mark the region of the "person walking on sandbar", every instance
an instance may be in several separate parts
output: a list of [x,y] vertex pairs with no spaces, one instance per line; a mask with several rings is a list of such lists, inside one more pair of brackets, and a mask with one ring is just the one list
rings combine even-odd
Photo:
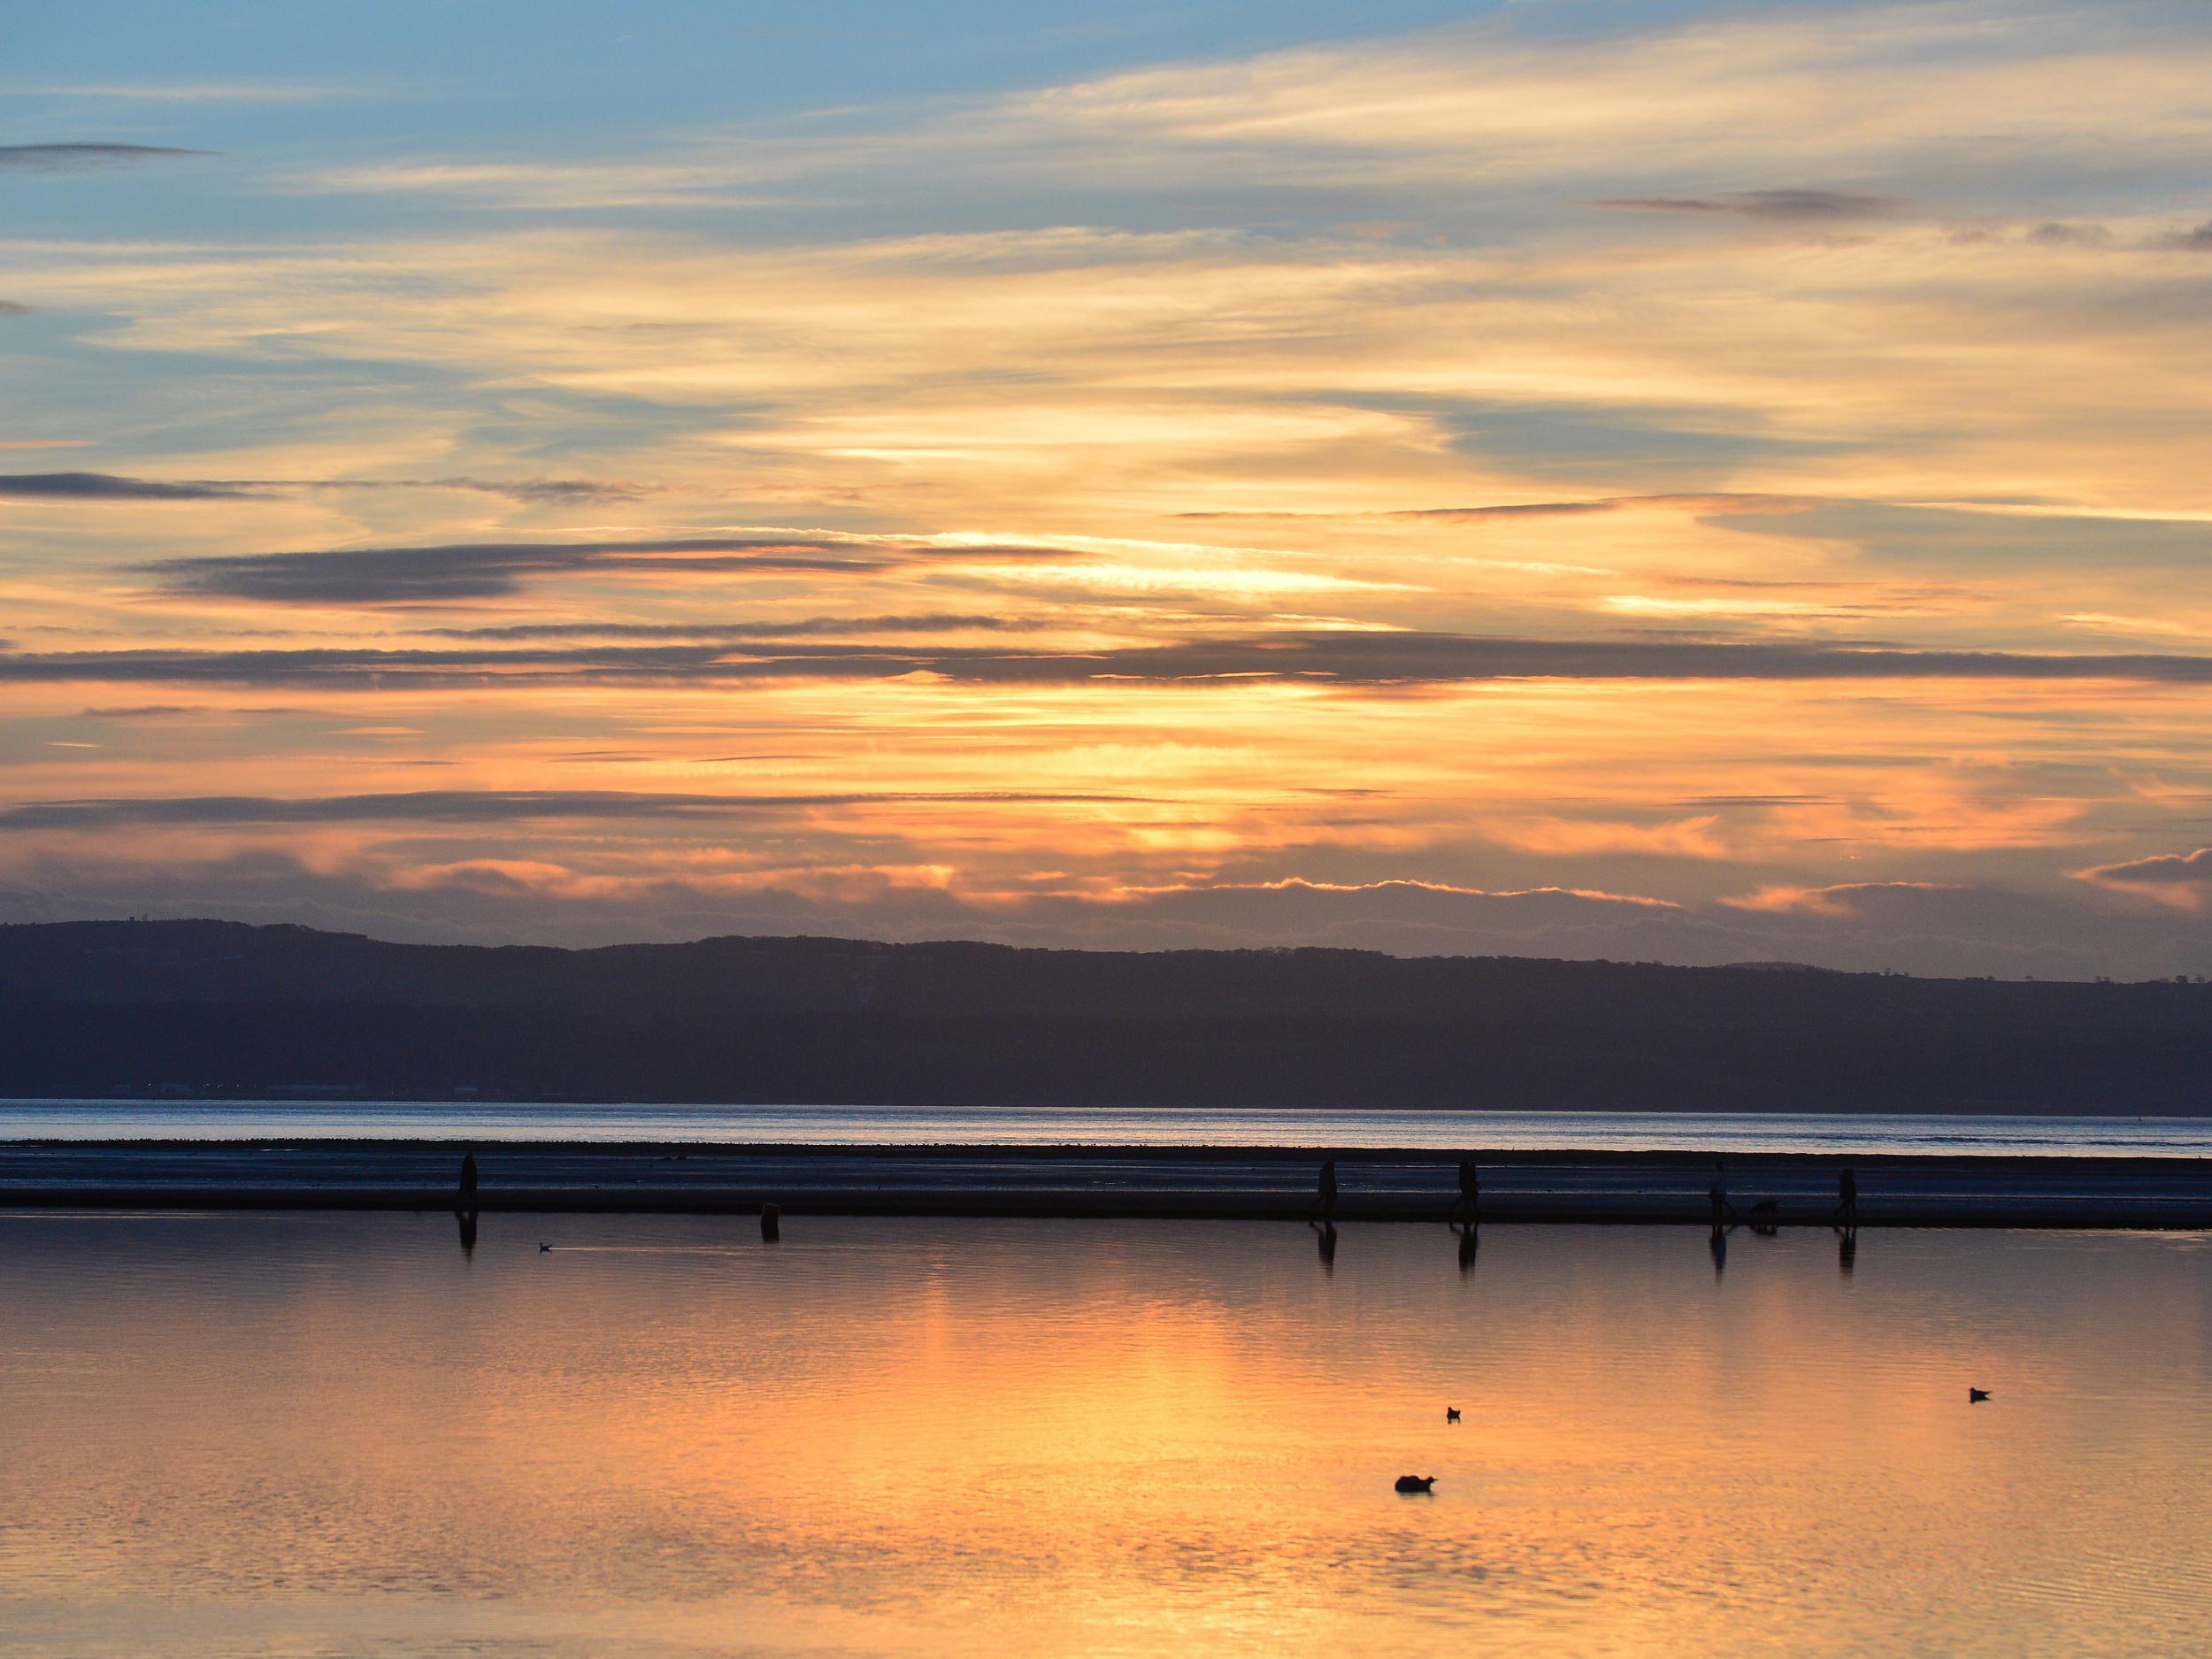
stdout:
[[1855,1228],[1858,1222],[1857,1202],[1858,1194],[1855,1171],[1847,1166],[1840,1172],[1839,1182],[1839,1202],[1835,1211],[1842,1225]]
[[1712,1225],[1717,1233],[1726,1221],[1733,1219],[1733,1212],[1728,1199],[1723,1160],[1716,1158],[1713,1181],[1709,1192]]
[[1333,1212],[1336,1203],[1338,1187],[1334,1160],[1331,1158],[1324,1160],[1320,1167],[1317,1184],[1317,1194],[1321,1209],[1325,1215]]
[[1458,1166],[1458,1178],[1461,1203],[1466,1214],[1473,1217],[1479,1217],[1480,1201],[1480,1182],[1477,1165],[1472,1159],[1462,1159]]

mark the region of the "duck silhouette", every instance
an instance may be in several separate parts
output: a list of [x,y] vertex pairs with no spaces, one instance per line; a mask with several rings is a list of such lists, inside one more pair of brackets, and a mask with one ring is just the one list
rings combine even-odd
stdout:
[[1981,1388],[1970,1386],[1969,1392],[1970,1404],[1985,1402],[1991,1398],[1990,1391]]
[[1448,1423],[1455,1423],[1462,1420],[1462,1413],[1458,1408],[1447,1406],[1445,1416]]
[[539,1249],[541,1253],[549,1253],[552,1248],[549,1243],[541,1242],[539,1245]]
[[1395,1491],[1402,1494],[1424,1494],[1431,1492],[1437,1477],[1405,1475],[1398,1478],[1394,1486]]

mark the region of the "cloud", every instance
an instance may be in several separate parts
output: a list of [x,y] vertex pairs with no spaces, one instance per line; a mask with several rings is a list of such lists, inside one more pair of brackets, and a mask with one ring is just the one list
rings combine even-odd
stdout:
[[217,153],[205,150],[116,142],[60,142],[0,145],[0,171],[66,172],[86,171],[180,157],[199,157]]
[[445,476],[434,478],[288,480],[238,480],[254,487],[366,490],[411,489],[447,489],[491,494],[532,505],[560,505],[606,500],[631,500],[651,492],[644,486],[625,482],[572,478],[545,478],[507,480],[462,476]]
[[1899,895],[1920,895],[1961,890],[1955,885],[1922,881],[1894,881],[1876,883],[1844,883],[1814,887],[1767,886],[1750,895],[1722,898],[1723,904],[1747,911],[1840,918],[1861,916],[1875,901]]
[[2212,897],[2212,848],[2202,848],[2185,855],[2161,855],[2073,872],[2075,878],[2118,891],[2136,891],[2180,909],[2193,910],[2202,908],[2208,897]]
[[148,480],[88,472],[0,475],[0,498],[106,502],[123,501],[173,501],[236,498],[252,495],[251,489],[231,484],[197,480],[171,481]]
[[0,654],[0,682],[190,683],[306,686],[348,689],[487,685],[751,682],[887,680],[921,673],[966,685],[1188,684],[1277,681],[1349,688],[1476,683],[1508,680],[1824,681],[1963,680],[2071,681],[2109,680],[2212,686],[2212,657],[2149,654],[2048,654],[1915,649],[1789,641],[1747,642],[1663,640],[1571,640],[1333,630],[1277,632],[1098,649],[1025,649],[995,646],[912,647],[764,640],[749,650],[728,642],[608,644],[532,650],[332,648],[217,650],[134,649]]
[[568,542],[492,542],[199,557],[157,561],[141,567],[174,594],[270,603],[373,606],[437,605],[507,596],[531,577],[588,571],[640,573],[776,572],[866,573],[915,565],[1066,558],[1069,550],[1054,547],[838,536],[827,533],[757,532],[732,535]]
[[19,317],[31,314],[34,308],[17,302],[0,300],[0,317]]
[[2113,239],[2110,230],[2101,224],[2078,224],[2047,220],[2033,227],[2027,234],[2027,241],[2039,245],[2062,247],[2093,247],[2108,245]]
[[204,81],[200,82],[68,84],[50,85],[13,89],[20,96],[99,98],[120,101],[165,103],[291,103],[360,95],[354,88],[323,83],[260,81]]
[[1758,219],[1826,222],[1890,217],[1913,205],[1898,197],[1810,188],[1775,188],[1733,192],[1713,197],[1647,196],[1604,198],[1588,204],[1595,208],[1708,215],[1728,215]]
[[296,825],[389,822],[471,825],[568,818],[617,819],[713,818],[829,807],[950,803],[1083,803],[1129,797],[1018,791],[829,793],[756,795],[556,790],[552,791],[424,791],[302,798],[234,796],[104,798],[34,803],[0,810],[0,830],[87,830],[133,826]]
[[435,604],[503,596],[518,592],[526,577],[601,567],[634,567],[646,562],[661,570],[730,567],[786,571],[844,572],[881,569],[888,560],[860,555],[846,543],[765,537],[708,537],[561,543],[480,543],[192,557],[159,561],[145,567],[174,593],[274,603],[379,605]]
[[2208,220],[2192,230],[2177,235],[2173,240],[2173,245],[2189,250],[2212,251],[2212,220]]
[[516,641],[576,639],[750,641],[832,636],[977,631],[1027,631],[1041,625],[1023,618],[995,614],[925,613],[907,615],[819,617],[752,621],[703,621],[697,623],[639,624],[584,622],[506,624],[470,628],[435,628],[422,630],[426,636],[461,639]]
[[[142,499],[165,500],[241,497],[285,489],[380,490],[444,489],[489,494],[532,505],[566,505],[605,500],[630,500],[649,493],[648,487],[623,482],[572,478],[501,480],[461,476],[383,479],[336,478],[333,479],[267,478],[150,480],[91,472],[29,475],[0,475],[0,496],[98,500]],[[0,302],[0,316],[27,313],[31,308]]]
[[1671,508],[1717,516],[1735,513],[1787,512],[1808,510],[1819,503],[1810,498],[1761,493],[1662,494],[1494,505],[1394,510],[1386,515],[1391,518],[1458,522],[1573,516],[1618,511],[1641,507]]

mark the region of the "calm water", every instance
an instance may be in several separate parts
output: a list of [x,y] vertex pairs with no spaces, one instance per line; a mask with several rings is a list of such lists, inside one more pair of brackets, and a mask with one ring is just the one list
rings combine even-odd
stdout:
[[[1331,1268],[1298,1226],[797,1219],[772,1248],[734,1220],[488,1217],[472,1255],[443,1216],[0,1217],[0,1655],[2168,1655],[2197,1649],[2212,1620],[2212,1255],[2196,1236],[1869,1233],[1847,1273],[1829,1233],[1735,1238],[1721,1273],[1695,1230],[1492,1228],[1468,1268],[1443,1227],[1345,1227]],[[1439,1475],[1432,1499],[1394,1495],[1402,1472]]]
[[2212,1118],[1891,1115],[1211,1110],[1141,1108],[987,1109],[628,1104],[584,1106],[464,1102],[149,1102],[0,1100],[0,1140],[337,1138],[934,1145],[1351,1146],[1430,1148],[1882,1152],[1964,1152],[2061,1156],[2109,1153],[2192,1157],[2212,1156]]

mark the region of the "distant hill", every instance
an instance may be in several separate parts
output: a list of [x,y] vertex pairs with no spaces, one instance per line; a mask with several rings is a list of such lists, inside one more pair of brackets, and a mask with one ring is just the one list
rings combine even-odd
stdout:
[[732,938],[590,949],[402,945],[297,927],[187,921],[0,926],[0,1093],[13,1094],[352,1093],[380,1095],[915,1104],[1236,1104],[1717,1110],[1831,1110],[2197,1113],[2212,1104],[2212,986],[1938,980],[1806,970],[1778,963],[1709,968],[1492,957],[1409,959],[1336,949],[1133,953],[1038,950],[965,942],[895,945],[822,938]]

